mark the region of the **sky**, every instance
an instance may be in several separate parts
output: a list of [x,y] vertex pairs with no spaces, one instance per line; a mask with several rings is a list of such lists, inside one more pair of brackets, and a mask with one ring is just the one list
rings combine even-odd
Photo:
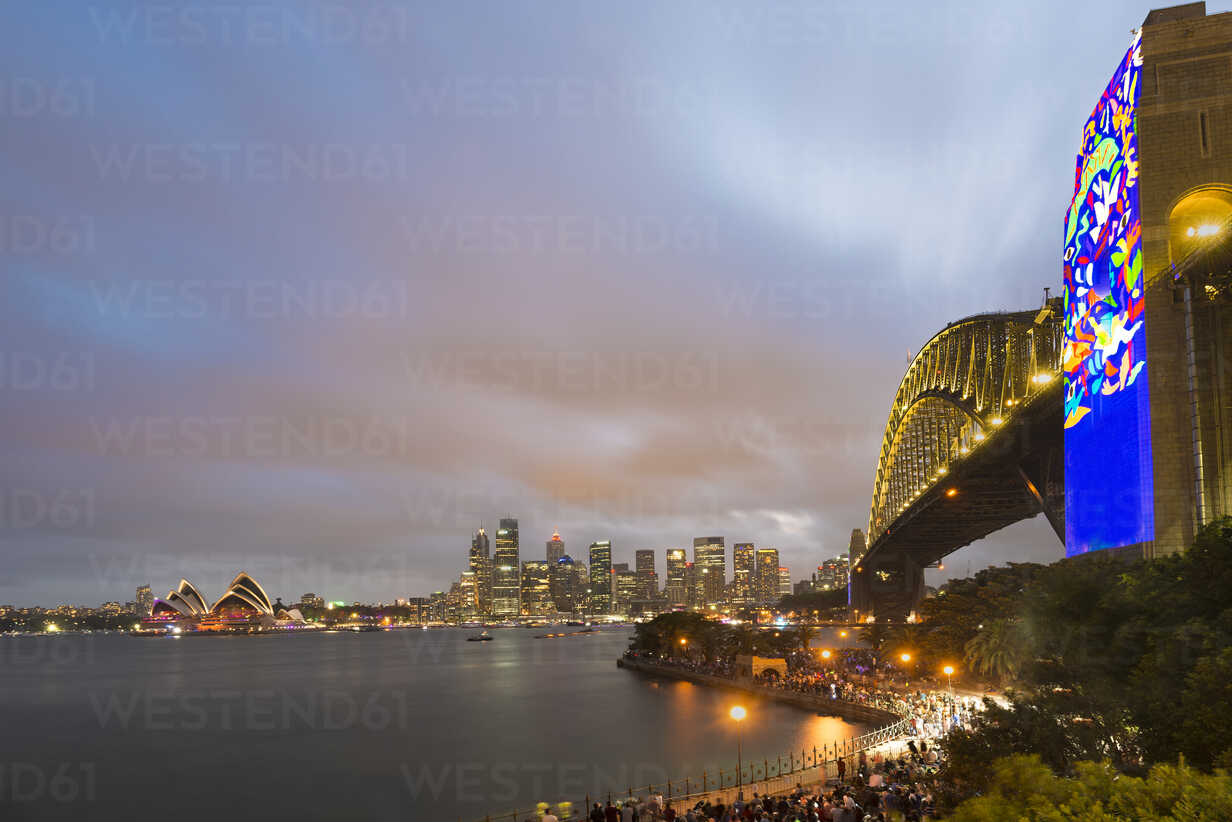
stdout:
[[[846,548],[852,528],[866,528],[876,459],[891,400],[911,355],[948,322],[980,311],[1032,309],[1061,284],[1061,228],[1083,124],[1149,8],[1132,2],[939,3],[680,3],[90,2],[50,0],[10,4],[0,36],[0,494],[0,604],[127,601],[142,582],[164,593],[184,575],[213,597],[243,568],[285,601],[311,590],[330,599],[377,601],[444,590],[463,568],[473,529],[518,517],[524,558],[538,559],[555,528],[578,559],[592,540],[611,539],[618,563],[643,548],[675,548],[707,534],[777,548],[796,578]],[[1065,551],[1041,516],[960,550],[928,582],[1011,561],[1056,561]]]

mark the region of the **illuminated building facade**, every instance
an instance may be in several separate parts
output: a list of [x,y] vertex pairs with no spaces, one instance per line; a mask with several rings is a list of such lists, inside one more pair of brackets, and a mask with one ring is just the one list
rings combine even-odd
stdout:
[[778,598],[789,595],[793,593],[790,571],[787,567],[780,567],[778,570]]
[[521,580],[522,614],[528,616],[537,616],[551,614],[556,610],[551,594],[549,563],[541,560],[529,560],[523,563]]
[[736,605],[747,605],[755,601],[754,583],[756,572],[756,551],[753,543],[736,543],[733,547],[733,589],[732,602]]
[[754,581],[756,603],[760,605],[768,605],[777,602],[778,596],[779,578],[778,574],[779,564],[779,553],[777,549],[769,548],[758,548],[756,552],[756,573]]
[[499,522],[492,563],[492,612],[494,617],[507,618],[519,616],[521,610],[520,561],[518,520],[514,518],[502,518]]
[[578,609],[578,602],[577,598],[578,582],[577,569],[571,557],[566,554],[549,566],[550,584],[551,595],[556,611],[563,613],[571,613]]
[[701,587],[701,604],[710,604],[721,603],[725,600],[726,574],[726,553],[724,537],[719,536],[694,538],[694,564],[697,570]]
[[565,544],[558,532],[554,532],[552,538],[546,542],[546,560],[550,567],[560,560],[565,554]]
[[682,606],[688,603],[686,579],[687,553],[683,548],[670,548],[666,550],[665,565],[665,595],[669,604]]
[[485,531],[481,526],[473,536],[469,556],[469,571],[474,577],[474,584],[476,607],[476,614],[483,616],[492,615],[492,558],[490,554],[490,541]]
[[658,595],[658,579],[655,567],[655,558],[653,549],[640,549],[635,552],[635,570],[639,581],[638,598],[645,599],[655,599]]
[[154,596],[150,585],[146,584],[137,587],[135,596],[136,612],[139,616],[147,616],[151,613],[154,602]]
[[588,610],[593,614],[607,614],[612,612],[612,550],[610,540],[592,542],[589,549],[590,587]]

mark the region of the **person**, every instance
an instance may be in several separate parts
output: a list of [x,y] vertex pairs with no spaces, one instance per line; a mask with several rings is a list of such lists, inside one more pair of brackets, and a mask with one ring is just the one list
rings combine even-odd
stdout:
[[614,806],[609,799],[604,809],[604,814],[605,822],[621,822],[619,809]]
[[595,802],[592,810],[589,816],[591,822],[605,822],[605,814],[599,802]]
[[635,822],[635,816],[634,803],[632,799],[627,799],[623,804],[620,815],[621,822]]
[[545,815],[541,817],[540,822],[560,822],[559,818],[554,814],[549,809]]
[[838,779],[841,784],[845,781],[846,769],[846,764],[844,758],[840,757],[837,761],[837,769]]

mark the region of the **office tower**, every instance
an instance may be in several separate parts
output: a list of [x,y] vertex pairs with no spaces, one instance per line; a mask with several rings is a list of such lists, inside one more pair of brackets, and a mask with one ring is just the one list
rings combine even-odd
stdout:
[[849,546],[848,558],[850,567],[857,565],[866,552],[867,546],[865,536],[862,530],[857,528],[852,530]]
[[789,569],[785,567],[778,567],[778,598],[792,594],[792,584]]
[[666,552],[666,569],[665,594],[669,603],[673,605],[686,605],[688,601],[686,581],[687,551],[681,548],[668,548]]
[[571,613],[576,610],[577,606],[576,596],[577,582],[575,563],[569,555],[564,555],[555,562],[549,565],[549,573],[550,595],[556,611],[562,613]]
[[523,563],[521,584],[522,606],[522,614],[528,616],[539,616],[553,613],[556,609],[551,596],[549,567],[546,561],[530,560]]
[[479,616],[478,593],[477,578],[474,572],[467,571],[462,573],[458,582],[459,594],[458,618],[463,619],[474,619]]
[[469,571],[475,576],[475,593],[477,614],[483,616],[492,615],[492,558],[489,552],[489,539],[482,527],[473,536],[469,558]]
[[702,583],[700,570],[694,562],[687,562],[685,568],[685,604],[690,608],[703,607],[705,603],[704,588]]
[[552,538],[546,542],[546,560],[550,568],[557,562],[565,555],[565,544],[558,532],[554,532]]
[[694,564],[697,566],[701,588],[702,604],[714,604],[723,602],[726,583],[726,554],[724,538],[720,536],[694,538]]
[[589,595],[590,583],[587,563],[574,560],[573,566],[575,574],[573,597],[574,611],[590,612]]
[[609,614],[612,609],[612,579],[611,544],[609,540],[591,543],[589,551],[590,571],[590,595],[589,609],[592,614]]
[[630,614],[632,601],[640,599],[640,587],[641,583],[636,572],[628,569],[627,564],[621,564],[625,567],[614,569],[613,578],[613,612],[622,615]]
[[655,570],[655,562],[654,551],[649,549],[643,549],[635,551],[635,569],[639,582],[638,598],[645,599],[656,599],[658,592],[658,582]]
[[733,604],[742,605],[751,604],[754,600],[754,582],[756,570],[756,559],[754,543],[736,543],[733,547]]
[[496,536],[496,546],[492,562],[492,593],[493,615],[499,617],[517,617],[521,610],[520,577],[520,563],[518,522],[516,518],[501,518]]
[[779,555],[777,549],[769,548],[758,548],[756,552],[756,574],[754,583],[756,603],[760,605],[769,605],[778,602],[779,577],[778,573],[779,563]]
[[149,616],[152,610],[154,602],[154,597],[150,585],[146,584],[137,587],[135,597],[138,616]]
[[824,561],[818,568],[816,579],[816,590],[833,590],[846,589],[848,585],[849,572],[848,557],[843,554]]

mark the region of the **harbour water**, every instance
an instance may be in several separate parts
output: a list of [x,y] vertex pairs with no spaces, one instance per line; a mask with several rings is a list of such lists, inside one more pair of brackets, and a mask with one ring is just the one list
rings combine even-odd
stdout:
[[[536,801],[593,797],[735,767],[737,731],[727,713],[738,696],[685,683],[654,680],[615,668],[633,629],[614,626],[590,635],[535,640],[538,630],[492,629],[492,642],[465,642],[472,632],[456,629],[262,636],[139,638],[108,634],[0,638],[0,819],[116,819],[172,812],[180,820],[239,818],[458,820],[473,822],[486,814],[533,807]],[[745,761],[762,761],[860,733],[867,728],[772,702],[743,702],[750,713],[739,729]]]

